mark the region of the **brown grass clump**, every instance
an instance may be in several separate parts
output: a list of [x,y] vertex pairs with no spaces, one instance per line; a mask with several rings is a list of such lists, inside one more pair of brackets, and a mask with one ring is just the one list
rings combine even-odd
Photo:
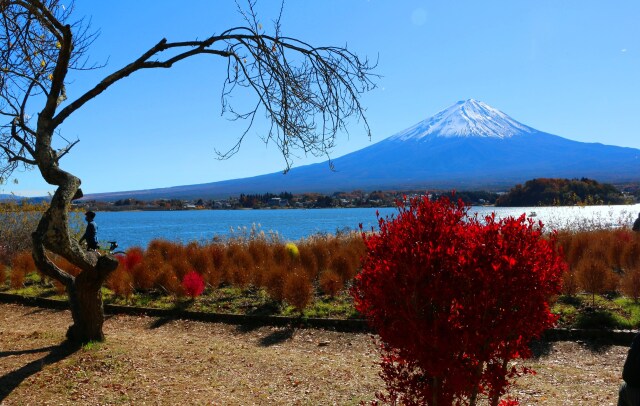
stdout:
[[243,288],[248,287],[251,282],[254,264],[253,259],[245,244],[233,242],[229,247],[227,258],[227,266],[228,282]]
[[597,294],[601,294],[607,291],[614,291],[617,285],[616,275],[612,272],[610,267],[602,257],[591,255],[587,255],[576,265],[576,275],[579,286],[586,292],[592,294],[592,297]]
[[283,285],[283,297],[286,302],[295,307],[298,311],[302,312],[306,306],[310,303],[313,297],[313,287],[306,273],[300,268],[295,268],[286,273]]
[[326,243],[328,238],[322,237],[317,237],[310,243],[311,249],[315,258],[315,261],[319,270],[327,268],[331,257],[331,253]]
[[223,270],[226,265],[226,255],[224,246],[222,244],[214,243],[203,248],[207,256],[210,260],[212,266],[208,274],[205,275],[205,279],[208,284],[214,288],[216,288],[223,282]]
[[169,264],[163,264],[158,270],[158,274],[155,282],[155,286],[170,295],[183,296],[184,294],[182,286],[181,281],[176,275],[171,265]]
[[184,255],[174,258],[170,262],[170,264],[176,277],[180,280],[182,280],[186,274],[193,270],[186,255]]
[[151,241],[148,246],[146,251],[148,255],[152,252],[156,252],[166,261],[167,261],[174,257],[181,251],[182,245],[178,243],[176,243],[161,239],[157,239]]
[[9,274],[9,269],[5,263],[1,262],[0,263],[0,285],[4,285]]
[[640,268],[636,267],[635,268],[629,269],[624,273],[620,280],[620,289],[625,296],[632,298],[637,302],[640,297]]
[[344,285],[341,276],[333,270],[325,270],[320,274],[319,281],[319,285],[322,292],[332,297],[334,297],[343,289]]
[[305,241],[298,245],[299,253],[299,261],[300,265],[311,278],[314,279],[317,277],[320,271],[314,252],[308,241]]
[[193,270],[195,270],[198,274],[203,275],[209,275],[213,270],[213,262],[207,251],[202,247],[198,245],[193,246],[190,244],[187,248],[188,260]]
[[283,267],[289,267],[291,263],[291,257],[284,244],[280,243],[274,243],[272,247],[272,254],[273,261],[276,266]]
[[621,261],[624,268],[634,268],[640,266],[640,233],[636,233],[630,241],[623,245],[621,254],[622,258]]
[[353,265],[353,261],[350,261],[343,253],[332,258],[330,262],[329,269],[333,270],[341,278],[342,284],[346,281],[351,280],[355,276],[356,270],[355,266]]
[[10,284],[11,288],[16,289],[22,288],[24,285],[24,281],[27,273],[31,272],[35,270],[35,265],[30,251],[23,251],[15,255],[11,263],[11,267]]
[[562,294],[568,295],[569,296],[573,296],[577,294],[580,288],[578,282],[577,278],[576,273],[573,269],[569,269],[564,273],[563,278]]
[[287,269],[275,264],[269,268],[264,277],[264,287],[266,288],[267,292],[272,299],[278,302],[282,302],[284,299],[284,284],[287,273]]
[[252,262],[258,266],[263,266],[267,263],[272,261],[271,248],[271,244],[264,239],[254,239],[247,242],[246,250],[251,257],[252,258]]
[[576,233],[568,231],[558,232],[558,242],[562,248],[565,256],[565,259],[569,265],[575,265],[583,255],[590,245],[591,239],[589,232]]
[[106,287],[113,291],[117,295],[122,297],[129,298],[133,292],[133,279],[131,274],[126,268],[122,261],[121,261],[118,267],[109,277],[106,282]]

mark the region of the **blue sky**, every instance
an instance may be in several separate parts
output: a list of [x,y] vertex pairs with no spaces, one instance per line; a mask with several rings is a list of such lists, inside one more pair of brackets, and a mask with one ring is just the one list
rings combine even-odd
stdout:
[[[372,131],[371,141],[364,135],[362,126],[354,121],[349,134],[340,136],[331,156],[337,157],[377,142],[429,117],[457,101],[472,98],[483,101],[531,127],[574,140],[640,148],[639,116],[640,70],[640,4],[637,0],[601,1],[486,1],[466,0],[452,1],[330,0],[318,1],[290,0],[285,3],[282,32],[316,45],[346,45],[358,54],[378,61],[378,88],[362,97]],[[82,179],[85,193],[143,189],[210,182],[281,171],[286,165],[277,150],[263,144],[255,130],[237,155],[225,161],[216,160],[215,150],[229,149],[244,129],[242,123],[231,123],[220,117],[220,89],[224,76],[225,60],[202,56],[171,69],[140,72],[118,83],[70,117],[61,128],[65,138],[81,140],[60,165]],[[171,41],[199,39],[242,23],[233,1],[114,0],[109,2],[77,1],[75,15],[90,18],[92,27],[101,32],[90,53],[91,60],[107,66],[99,70],[74,73],[67,92],[71,101],[111,72],[133,60],[164,37]],[[13,174],[19,182],[0,185],[0,193],[14,192],[20,195],[41,195],[54,188],[41,181],[36,171]],[[259,0],[258,12],[267,32],[280,9],[279,1]],[[297,166],[324,160],[320,158],[300,156],[293,163]]]

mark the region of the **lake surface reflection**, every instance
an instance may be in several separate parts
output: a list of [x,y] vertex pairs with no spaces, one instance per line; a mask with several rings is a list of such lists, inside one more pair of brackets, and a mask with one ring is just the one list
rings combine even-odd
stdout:
[[[204,242],[212,240],[216,236],[226,237],[243,233],[250,233],[252,228],[268,233],[277,233],[283,240],[295,240],[319,233],[334,233],[345,230],[357,230],[360,223],[367,229],[377,226],[376,209],[382,217],[398,213],[396,208],[356,208],[351,209],[231,210],[157,211],[121,212],[99,212],[96,220],[99,226],[99,238],[101,242],[116,240],[122,248],[137,246],[146,247],[151,240],[159,238],[183,242],[195,241]],[[470,211],[484,217],[494,211],[498,217],[515,216],[525,213],[544,223],[546,227],[560,229],[582,227],[617,227],[631,224],[640,210],[640,204],[621,206],[556,207],[527,207],[521,208],[472,207]]]

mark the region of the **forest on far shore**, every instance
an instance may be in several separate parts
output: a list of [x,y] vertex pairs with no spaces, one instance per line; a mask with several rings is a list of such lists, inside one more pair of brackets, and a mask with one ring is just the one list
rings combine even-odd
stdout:
[[539,178],[527,181],[524,185],[518,184],[507,193],[498,197],[495,203],[496,206],[511,207],[542,206],[604,205],[611,204],[631,204],[636,202],[635,196],[625,193],[611,184],[601,183],[594,180],[585,178],[577,179]]

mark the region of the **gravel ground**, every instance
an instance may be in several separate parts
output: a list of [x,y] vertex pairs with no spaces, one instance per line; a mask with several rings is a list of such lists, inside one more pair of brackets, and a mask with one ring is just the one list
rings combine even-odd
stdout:
[[[355,405],[373,399],[374,393],[384,387],[377,373],[378,354],[372,336],[365,334],[341,333],[322,330],[261,327],[252,329],[229,325],[131,316],[112,316],[105,323],[106,342],[88,346],[75,351],[59,346],[71,319],[69,312],[0,304],[0,405],[124,404],[149,405],[201,404],[216,405]],[[616,405],[621,368],[628,348],[619,346],[596,347],[582,343],[558,342],[536,346],[537,357],[524,363],[537,371],[537,375],[520,378],[511,391],[523,405]]]

